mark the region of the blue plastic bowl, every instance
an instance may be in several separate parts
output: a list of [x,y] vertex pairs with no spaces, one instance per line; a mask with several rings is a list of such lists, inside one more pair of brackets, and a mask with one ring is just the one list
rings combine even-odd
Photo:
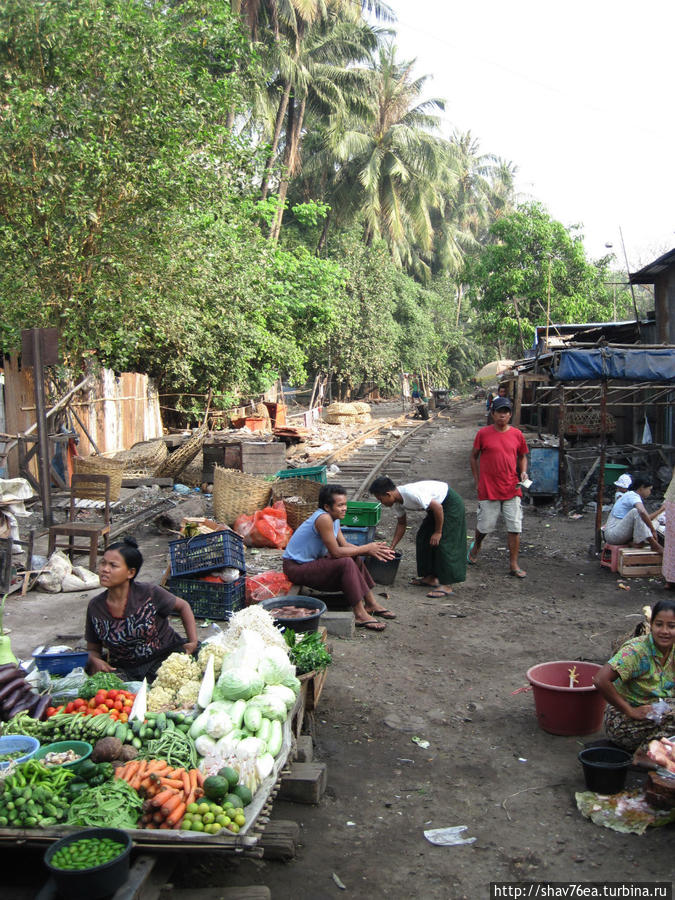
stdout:
[[34,655],[36,665],[39,670],[45,670],[54,675],[65,675],[70,673],[74,669],[80,667],[85,667],[88,661],[88,651],[70,651],[61,653],[43,653]]
[[8,735],[0,737],[0,756],[6,753],[12,753],[20,750],[24,751],[23,755],[11,761],[6,761],[0,762],[0,769],[7,768],[11,762],[17,763],[22,763],[30,759],[40,747],[40,742],[36,739],[27,735]]

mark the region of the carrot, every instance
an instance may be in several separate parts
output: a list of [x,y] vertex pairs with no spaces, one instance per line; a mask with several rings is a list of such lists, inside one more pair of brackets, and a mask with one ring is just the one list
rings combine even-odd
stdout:
[[147,765],[147,769],[148,773],[153,772],[157,772],[166,768],[167,769],[169,768],[167,763],[163,760],[150,760]]
[[176,808],[166,817],[165,824],[170,828],[174,828],[180,823],[185,814],[186,806],[184,801],[176,806]]
[[158,811],[153,814],[152,819],[153,823],[158,824],[156,825],[161,825],[165,818],[164,814],[160,811]]
[[187,797],[191,790],[191,786],[190,777],[186,770],[182,770],[183,790],[186,797]]
[[140,787],[141,783],[146,774],[146,767],[147,765],[145,761],[142,761],[139,766],[137,770],[132,777],[128,779],[129,785],[137,791]]
[[199,787],[203,787],[205,779],[204,775],[200,770],[196,769],[192,771],[196,772],[197,783]]
[[163,815],[168,816],[179,804],[184,803],[184,798],[181,793],[177,793],[168,800],[162,804],[161,811]]
[[134,777],[139,770],[142,762],[134,760],[136,761],[130,761],[124,768],[123,774],[120,776],[128,783],[130,783],[132,778]]
[[168,788],[168,789],[161,791],[153,797],[151,802],[153,807],[160,807],[176,793],[172,788]]
[[160,782],[161,786],[168,788],[172,788],[176,790],[182,791],[184,787],[182,779],[174,779],[161,777]]

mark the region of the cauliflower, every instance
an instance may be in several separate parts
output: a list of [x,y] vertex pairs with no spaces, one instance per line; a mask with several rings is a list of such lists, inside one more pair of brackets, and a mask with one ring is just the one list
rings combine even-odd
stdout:
[[147,701],[147,709],[152,712],[159,712],[168,709],[174,708],[175,704],[174,701],[175,693],[174,691],[155,684],[148,692]]
[[187,682],[196,680],[200,678],[200,669],[198,664],[190,655],[183,653],[172,653],[162,664],[158,671],[154,686],[159,686],[176,692]]
[[191,680],[182,685],[178,691],[175,698],[177,706],[182,709],[186,709],[192,707],[196,704],[200,688],[200,680]]
[[198,656],[198,663],[202,672],[205,672],[209,657],[214,656],[214,675],[216,681],[221,674],[223,660],[227,651],[224,645],[218,641],[212,640],[203,643]]

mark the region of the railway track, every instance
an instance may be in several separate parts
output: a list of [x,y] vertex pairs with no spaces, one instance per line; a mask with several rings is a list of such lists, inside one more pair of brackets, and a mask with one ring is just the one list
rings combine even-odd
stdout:
[[[387,475],[397,483],[407,480],[412,464],[420,455],[432,436],[438,422],[437,417],[420,423],[409,420],[398,420],[391,425],[382,429],[351,452],[349,456],[336,462],[340,471],[332,479],[346,488],[349,499],[358,500],[367,497],[369,484],[378,475]],[[333,460],[329,457],[324,461],[329,463]]]

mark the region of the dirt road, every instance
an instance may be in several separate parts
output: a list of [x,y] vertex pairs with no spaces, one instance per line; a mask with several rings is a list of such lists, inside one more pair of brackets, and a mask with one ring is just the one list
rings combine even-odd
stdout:
[[[532,664],[558,659],[606,661],[614,638],[627,632],[644,603],[653,602],[660,592],[657,580],[632,579],[629,592],[618,588],[617,579],[588,555],[594,524],[591,514],[575,520],[554,514],[551,507],[526,508],[521,563],[529,575],[523,581],[509,577],[504,532],[487,539],[477,567],[469,567],[466,584],[457,586],[454,597],[429,600],[421,588],[407,586],[414,571],[415,516],[402,546],[404,558],[388,604],[399,616],[382,634],[358,632],[354,641],[331,639],[334,660],[315,720],[315,757],[328,764],[328,790],[317,808],[277,802],[274,817],[299,821],[302,845],[292,863],[223,860],[213,856],[183,857],[173,882],[180,888],[267,884],[276,900],[322,900],[336,897],[442,900],[489,898],[489,883],[496,880],[613,881],[671,881],[673,828],[649,829],[643,837],[615,833],[588,822],[577,812],[573,793],[584,788],[577,754],[586,738],[552,736],[538,729],[531,692],[512,693],[526,684],[525,672]],[[410,471],[410,480],[445,478],[466,500],[469,532],[475,527],[476,499],[467,456],[476,430],[484,422],[481,403],[462,405],[430,433],[430,442]],[[81,633],[83,600],[54,598],[44,623],[59,621],[65,633]],[[435,848],[424,839],[423,830],[465,824],[474,844]],[[146,531],[140,536],[143,548],[153,542],[150,570],[162,571],[163,541]],[[395,522],[393,513],[385,510],[379,531],[391,537]],[[430,742],[427,750],[415,744],[413,736]],[[17,640],[24,631],[17,622]]]

